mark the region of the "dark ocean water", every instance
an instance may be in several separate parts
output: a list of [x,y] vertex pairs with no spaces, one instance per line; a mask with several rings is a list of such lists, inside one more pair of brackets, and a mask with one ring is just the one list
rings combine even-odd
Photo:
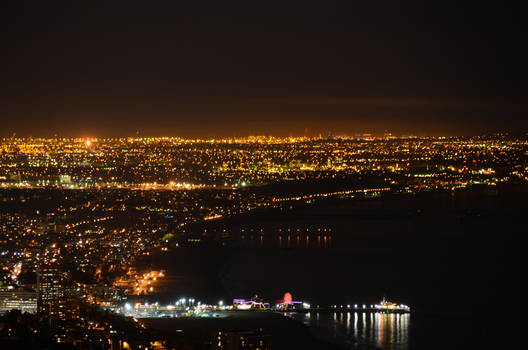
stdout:
[[504,348],[513,337],[506,306],[519,299],[523,250],[522,237],[526,234],[527,192],[522,188],[506,188],[495,191],[481,190],[475,191],[432,193],[356,201],[335,201],[306,206],[284,216],[247,217],[247,222],[256,225],[279,221],[285,225],[302,223],[324,225],[332,228],[334,234],[332,247],[324,249],[243,249],[193,248],[177,249],[148,263],[167,270],[169,277],[156,298],[170,300],[192,296],[205,302],[212,302],[240,297],[248,298],[255,294],[271,301],[278,300],[288,291],[296,298],[317,305],[378,303],[382,297],[412,306],[412,313],[408,316],[342,313],[297,314],[294,318],[311,327],[315,332],[348,348],[417,349],[481,349]]
[[391,350],[407,350],[410,346],[409,340],[410,330],[410,314],[398,314],[355,312],[314,312],[310,313],[292,313],[287,315],[310,327],[314,336],[337,344],[345,348],[352,349],[371,349],[375,348]]

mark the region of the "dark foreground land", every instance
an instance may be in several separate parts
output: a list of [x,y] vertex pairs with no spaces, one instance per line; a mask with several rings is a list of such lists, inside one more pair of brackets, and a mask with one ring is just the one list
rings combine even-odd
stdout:
[[331,343],[332,339],[322,339],[318,336],[314,336],[311,330],[306,326],[290,318],[277,313],[267,312],[223,312],[223,318],[185,318],[173,319],[169,318],[145,319],[140,321],[151,328],[162,332],[166,338],[184,336],[191,341],[191,345],[198,349],[209,349],[207,343],[211,343],[215,339],[218,331],[231,332],[254,330],[258,333],[271,336],[272,348],[280,350],[293,349],[344,349],[339,346]]

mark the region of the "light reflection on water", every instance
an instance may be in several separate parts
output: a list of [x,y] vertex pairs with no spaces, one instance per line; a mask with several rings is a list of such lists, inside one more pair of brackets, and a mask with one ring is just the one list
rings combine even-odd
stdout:
[[339,344],[346,344],[352,349],[368,349],[372,347],[389,350],[409,350],[409,344],[410,314],[388,313],[352,312],[335,312],[331,313],[319,312],[313,313],[293,313],[291,316],[313,328],[316,333],[320,330],[327,331]]

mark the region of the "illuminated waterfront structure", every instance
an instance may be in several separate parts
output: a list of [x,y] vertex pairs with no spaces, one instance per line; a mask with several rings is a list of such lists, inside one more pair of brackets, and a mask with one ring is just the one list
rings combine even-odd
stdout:
[[3,314],[12,310],[19,310],[23,313],[37,314],[37,292],[32,290],[11,290],[7,289],[0,291],[0,314]]
[[257,298],[256,298],[252,300],[238,299],[234,299],[233,302],[233,307],[239,310],[259,309],[262,310],[269,309],[270,305],[270,304],[261,300]]

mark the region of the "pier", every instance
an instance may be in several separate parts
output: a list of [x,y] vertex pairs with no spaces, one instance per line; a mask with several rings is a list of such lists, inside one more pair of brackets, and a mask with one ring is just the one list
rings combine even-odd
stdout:
[[246,302],[242,303],[238,302],[231,305],[224,305],[222,302],[217,305],[209,305],[198,303],[194,305],[194,299],[189,299],[193,301],[191,304],[178,302],[176,305],[161,305],[157,303],[149,304],[144,304],[136,303],[134,306],[128,303],[113,310],[117,313],[138,318],[160,318],[167,317],[171,318],[190,317],[226,317],[231,313],[245,312],[274,313],[284,313],[341,312],[374,313],[395,313],[402,314],[411,312],[410,306],[388,302],[384,300],[378,304],[355,304],[323,306],[319,306],[313,307],[305,302],[296,302],[280,303],[270,307],[269,304]]

